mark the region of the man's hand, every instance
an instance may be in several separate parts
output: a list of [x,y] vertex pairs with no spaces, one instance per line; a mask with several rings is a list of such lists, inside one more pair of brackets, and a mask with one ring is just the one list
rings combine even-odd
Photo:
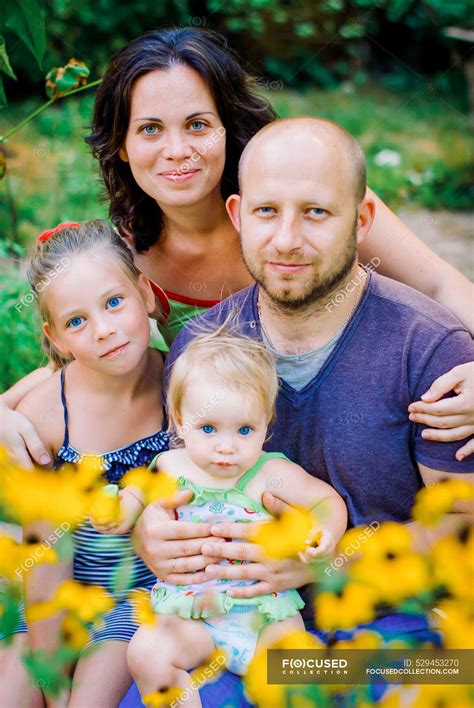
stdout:
[[[463,439],[474,434],[474,361],[457,366],[447,373],[435,380],[428,391],[421,396],[422,400],[409,405],[410,420],[423,425],[434,426],[422,431],[422,437],[431,440],[449,442]],[[456,452],[456,459],[460,461],[474,452],[474,442],[470,440]],[[442,396],[453,390],[458,395],[442,400]]]
[[[253,536],[252,524],[235,522],[218,524],[211,526],[211,532],[216,538],[210,543],[206,542],[202,547],[202,553],[232,560],[249,561],[245,564],[233,565],[215,565],[211,562],[207,567],[204,575],[208,578],[224,578],[228,579],[257,581],[253,585],[229,588],[227,594],[239,598],[248,598],[263,594],[282,591],[298,587],[314,581],[314,569],[299,559],[287,559],[283,561],[272,561],[265,558],[263,551],[257,544],[250,542]],[[265,492],[263,496],[263,502],[268,511],[275,515],[290,507],[272,494]],[[237,541],[227,542],[221,545],[215,543],[219,538],[243,539],[246,543],[241,543]]]
[[188,503],[193,494],[190,489],[178,493],[169,504],[154,503],[147,506],[135,525],[132,536],[135,550],[145,563],[158,578],[172,584],[182,584],[199,583],[209,579],[204,570],[208,564],[219,562],[219,558],[202,555],[201,549],[204,542],[211,540],[216,541],[209,533],[210,523],[189,523],[176,520],[174,511],[177,507]]
[[23,467],[28,469],[33,467],[33,460],[40,465],[45,465],[50,464],[51,460],[50,456],[40,439],[33,425],[24,415],[9,408],[2,402],[0,405],[0,426],[1,434],[0,443],[6,447],[17,463]]

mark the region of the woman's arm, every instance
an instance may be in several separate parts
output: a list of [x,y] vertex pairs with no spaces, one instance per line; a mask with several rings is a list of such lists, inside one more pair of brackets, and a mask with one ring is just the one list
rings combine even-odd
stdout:
[[421,240],[370,190],[368,190],[376,203],[375,217],[372,226],[359,246],[360,259],[364,263],[372,262],[378,272],[408,285],[427,295],[451,311],[473,335],[474,331],[474,287],[467,278],[437,255]]
[[11,409],[15,409],[22,399],[34,388],[50,377],[54,373],[54,369],[52,365],[47,365],[47,366],[36,369],[25,376],[17,382],[0,396],[0,401],[5,405]]
[[[50,465],[51,457],[40,437],[42,431],[38,428],[43,427],[39,423],[42,419],[41,415],[37,418],[28,415],[27,411],[35,392],[40,389],[42,385],[49,381],[54,373],[52,369],[48,366],[33,371],[0,396],[0,444],[6,447],[17,462],[24,468],[31,468],[34,462],[40,465]],[[25,409],[23,406],[23,402],[30,398]]]

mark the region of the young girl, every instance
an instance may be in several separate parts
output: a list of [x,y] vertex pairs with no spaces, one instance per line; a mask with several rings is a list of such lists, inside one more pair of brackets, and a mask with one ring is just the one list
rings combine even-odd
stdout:
[[[176,361],[171,374],[168,399],[170,422],[184,446],[158,455],[154,463],[160,470],[177,479],[180,488],[193,491],[191,502],[176,509],[176,520],[219,523],[268,521],[271,517],[261,503],[262,493],[278,487],[278,496],[292,506],[310,509],[317,520],[314,532],[323,531],[317,547],[311,546],[312,538],[306,539],[307,547],[300,556],[305,562],[328,559],[346,528],[347,518],[345,503],[332,487],[307,473],[280,453],[265,453],[262,449],[274,410],[278,381],[273,358],[259,342],[225,333],[220,329],[213,333],[198,335]],[[190,689],[191,683],[186,671],[205,661],[217,645],[228,654],[228,668],[235,673],[244,674],[256,650],[274,640],[276,636],[296,629],[303,630],[304,626],[299,610],[304,604],[296,590],[274,593],[249,599],[232,598],[232,587],[253,581],[213,580],[209,574],[209,580],[199,584],[175,586],[158,580],[152,591],[151,603],[159,618],[156,628],[141,627],[130,643],[128,653],[129,666],[142,694],[172,687]],[[201,706],[198,694],[193,691],[186,705]],[[206,545],[204,541],[200,552],[206,556]]]
[[[37,427],[57,468],[64,463],[75,463],[88,456],[100,456],[105,481],[120,485],[121,476],[129,469],[148,464],[157,453],[167,449],[168,437],[163,427],[161,388],[163,361],[159,352],[148,348],[150,332],[148,317],[155,309],[155,300],[147,279],[138,272],[128,249],[106,222],[98,220],[80,225],[63,225],[40,236],[30,263],[28,279],[38,298],[47,353],[59,368],[48,380],[31,391],[18,407]],[[131,682],[126,660],[127,644],[136,630],[130,604],[116,591],[116,606],[105,615],[101,629],[92,630],[90,643],[97,645],[92,655],[82,654],[75,668],[69,707],[87,706],[116,707]],[[128,532],[137,516],[137,499],[122,493],[122,508],[129,509],[132,517],[127,523],[96,528],[115,535],[105,537],[87,521],[73,533],[74,547],[73,578],[85,584],[99,584],[113,594],[120,564],[132,564],[132,587],[150,588],[155,581],[154,576],[134,553]],[[59,565],[33,569],[26,577],[26,596],[28,605],[49,598],[59,581],[70,576],[71,568]],[[52,649],[57,641],[59,622],[57,618],[31,624],[29,628],[30,647]]]

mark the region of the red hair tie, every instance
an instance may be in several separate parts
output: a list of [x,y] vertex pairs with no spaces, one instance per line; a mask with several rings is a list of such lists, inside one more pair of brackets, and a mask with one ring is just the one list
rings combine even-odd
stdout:
[[62,222],[52,229],[46,230],[41,233],[37,239],[37,242],[44,242],[49,240],[52,236],[66,228],[70,228],[79,227],[81,223],[73,222]]

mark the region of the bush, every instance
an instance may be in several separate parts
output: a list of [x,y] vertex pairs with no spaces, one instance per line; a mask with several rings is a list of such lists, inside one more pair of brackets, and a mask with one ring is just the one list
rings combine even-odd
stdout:
[[40,324],[37,312],[35,299],[25,279],[21,277],[16,269],[10,269],[9,274],[2,274],[2,288],[0,294],[0,311],[1,315],[0,324],[0,382],[2,392],[25,375],[39,366],[46,364],[46,358],[41,349]]

